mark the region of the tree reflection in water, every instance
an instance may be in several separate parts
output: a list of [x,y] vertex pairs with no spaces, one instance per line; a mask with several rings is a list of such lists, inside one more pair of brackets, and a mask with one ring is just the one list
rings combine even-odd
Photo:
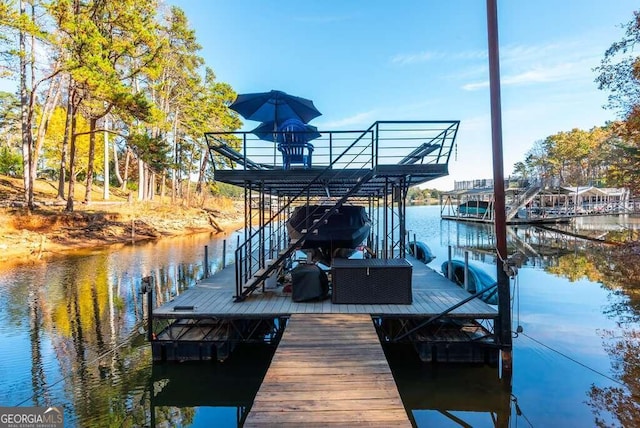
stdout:
[[604,347],[612,360],[612,368],[616,378],[625,386],[618,386],[600,387],[593,385],[589,392],[590,404],[596,417],[596,426],[605,427],[609,426],[601,416],[602,412],[612,413],[623,427],[640,426],[640,420],[640,368],[640,333],[637,329],[622,332],[622,338],[610,331],[602,332]]
[[[84,250],[41,264],[5,271],[0,279],[0,336],[6,367],[13,366],[10,371],[1,366],[0,390],[4,392],[3,405],[64,406],[65,422],[72,426],[149,426],[151,406],[149,383],[152,361],[148,344],[140,332],[145,320],[140,293],[140,279],[148,275],[154,275],[156,304],[160,305],[192,285],[202,277],[202,250],[206,244],[213,250],[211,259],[215,264],[222,241],[208,235],[179,238],[113,250]],[[188,425],[193,418],[194,409],[180,409],[180,420]],[[30,351],[27,359],[20,353],[23,334]],[[175,415],[167,415],[166,420],[177,420]],[[160,411],[156,419],[164,419]]]
[[640,244],[636,241],[616,246],[594,246],[588,251],[562,256],[556,265],[547,270],[575,282],[583,277],[599,282],[616,294],[625,297],[610,304],[604,312],[621,326],[621,332],[606,330],[600,332],[605,350],[608,354],[611,362],[613,378],[618,384],[614,386],[600,387],[593,384],[588,394],[590,399],[588,403],[594,412],[596,425],[600,427],[609,427],[605,412],[615,417],[621,426],[640,426],[640,331],[637,326],[640,319]]
[[[0,345],[3,352],[1,387],[6,405],[64,405],[66,422],[71,426],[148,426],[153,417],[157,423],[190,425],[191,421],[202,417],[196,402],[179,405],[175,398],[185,398],[180,387],[174,395],[170,384],[185,377],[182,371],[153,377],[150,350],[139,330],[145,317],[140,294],[140,278],[149,275],[155,276],[155,298],[158,305],[183,291],[202,276],[202,247],[212,241],[184,238],[114,251],[89,251],[45,264],[32,266],[0,278]],[[558,236],[546,239],[542,233],[521,226],[512,238],[520,238],[521,242],[511,241],[509,252],[535,250],[534,254],[527,254],[535,266],[573,281],[585,278],[598,282],[619,297],[606,302],[606,314],[621,327],[600,332],[611,366],[610,375],[622,384],[593,385],[586,399],[582,388],[578,393],[592,409],[596,425],[640,426],[640,341],[638,323],[640,319],[640,251],[637,246],[604,246]],[[451,239],[468,249],[486,236],[485,251],[478,253],[489,259],[493,257],[490,231],[455,224]],[[432,400],[416,402],[414,409],[418,419],[430,416],[433,402],[444,398],[443,389],[434,389],[426,392],[420,390],[418,397]],[[508,393],[495,395],[502,407],[493,414],[509,420]],[[441,408],[462,409],[471,402],[463,400]],[[449,385],[452,374],[439,367],[436,374],[444,375],[444,383]],[[477,384],[499,385],[492,374],[488,382],[478,379]],[[433,249],[446,255],[446,243]],[[413,372],[402,378],[411,381],[418,378]],[[484,371],[470,371],[467,376],[480,376]],[[589,410],[580,410],[590,418]],[[22,338],[27,346],[22,349]]]
[[[599,219],[592,224],[585,218],[582,224],[557,225],[552,228],[546,227],[520,226],[508,228],[509,252],[521,251],[528,256],[530,265],[543,267],[546,272],[577,282],[584,278],[591,282],[598,283],[620,298],[609,300],[603,310],[605,315],[614,320],[621,328],[616,331],[600,331],[604,350],[608,353],[611,364],[611,378],[615,382],[613,386],[600,386],[592,385],[588,393],[589,399],[587,404],[591,407],[597,426],[607,426],[612,419],[622,426],[640,426],[640,331],[637,326],[640,321],[640,233],[637,222],[624,225],[618,224],[615,219]],[[466,237],[466,251],[470,247],[486,251],[489,255],[493,252],[492,231],[483,225],[456,225],[457,237]],[[597,242],[595,238],[602,239],[607,243]],[[605,224],[605,228],[599,229],[599,224]],[[582,235],[590,239],[582,239],[577,235]],[[617,221],[626,221],[623,217]]]

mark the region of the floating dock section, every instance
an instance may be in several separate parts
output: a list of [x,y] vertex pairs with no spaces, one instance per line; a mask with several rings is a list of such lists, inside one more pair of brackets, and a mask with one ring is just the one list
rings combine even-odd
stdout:
[[[268,343],[277,344],[285,329],[288,319],[295,315],[315,316],[319,314],[340,314],[365,315],[375,323],[381,344],[411,343],[424,361],[449,362],[496,363],[497,349],[494,322],[498,315],[496,308],[477,299],[469,300],[470,294],[423,263],[409,256],[406,260],[411,264],[411,287],[412,301],[408,304],[362,303],[336,304],[330,299],[306,302],[296,302],[279,287],[258,292],[241,302],[234,301],[233,264],[154,310],[152,316],[154,338],[151,342],[154,361],[224,360],[238,343]],[[311,333],[307,339],[315,340]]]

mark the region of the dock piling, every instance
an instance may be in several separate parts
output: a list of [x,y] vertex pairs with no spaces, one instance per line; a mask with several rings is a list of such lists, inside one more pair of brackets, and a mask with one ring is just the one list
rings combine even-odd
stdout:
[[222,260],[222,267],[223,269],[226,265],[226,246],[227,248],[226,242],[226,238],[224,241],[223,239],[223,243]]
[[209,277],[209,270],[208,251],[208,245],[205,245],[204,248],[204,277],[207,278]]
[[141,290],[141,294],[146,294],[147,298],[147,339],[150,343],[153,339],[153,331],[152,327],[153,317],[153,302],[152,293],[153,289],[152,284],[153,280],[152,276],[147,276],[142,278]]

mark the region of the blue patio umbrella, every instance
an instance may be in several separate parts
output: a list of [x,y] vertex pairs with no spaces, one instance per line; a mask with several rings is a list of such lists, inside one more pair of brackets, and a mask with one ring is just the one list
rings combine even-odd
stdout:
[[[274,129],[281,129],[292,119],[289,119],[279,124],[272,121],[262,123],[256,128],[250,131],[262,140],[282,142],[283,136],[283,132],[278,132],[274,133]],[[308,124],[302,124],[303,131],[299,131],[298,133],[301,139],[308,141],[318,138],[321,136],[316,127]]]
[[291,95],[279,90],[272,90],[268,92],[242,94],[238,95],[236,99],[229,107],[247,119],[265,122],[271,122],[276,125],[274,131],[284,121],[288,119],[295,118],[305,123],[322,114],[316,108],[311,100]]

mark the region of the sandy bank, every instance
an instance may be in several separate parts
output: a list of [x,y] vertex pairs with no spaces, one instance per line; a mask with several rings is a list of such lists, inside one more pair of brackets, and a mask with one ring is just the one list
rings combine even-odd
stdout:
[[30,214],[22,209],[1,209],[0,214],[0,262],[3,268],[16,264],[35,263],[66,252],[83,248],[96,248],[114,245],[123,245],[138,241],[160,239],[164,237],[183,235],[204,232],[226,233],[244,227],[242,210],[234,206],[219,210],[180,207],[149,203],[139,204],[122,204],[89,206],[68,214],[60,208],[39,209]]

